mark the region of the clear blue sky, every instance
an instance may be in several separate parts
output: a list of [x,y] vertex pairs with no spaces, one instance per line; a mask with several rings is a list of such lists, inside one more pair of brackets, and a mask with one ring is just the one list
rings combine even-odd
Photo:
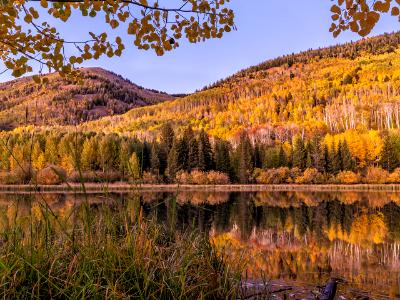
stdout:
[[[334,44],[359,39],[356,34],[348,32],[335,39],[328,30],[331,22],[330,17],[330,7],[333,2],[326,0],[285,1],[279,0],[232,0],[231,6],[235,11],[238,30],[230,33],[220,40],[213,40],[198,44],[191,44],[181,41],[181,47],[162,57],[157,57],[154,53],[138,50],[129,44],[130,40],[126,39],[126,49],[122,58],[102,59],[90,62],[85,66],[99,66],[113,71],[145,87],[161,90],[172,93],[191,92],[215,81],[230,75],[239,70],[280,55]],[[97,32],[104,30],[110,30],[101,22],[87,23],[80,17],[72,18],[74,22],[63,28],[67,35],[76,38],[89,30]],[[388,16],[382,19],[371,35],[400,30],[400,24],[396,18]],[[10,74],[0,75],[0,81],[5,81],[11,79]]]

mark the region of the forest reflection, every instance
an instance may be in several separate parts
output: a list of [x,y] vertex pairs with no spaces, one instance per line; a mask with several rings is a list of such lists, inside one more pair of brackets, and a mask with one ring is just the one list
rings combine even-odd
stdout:
[[86,196],[77,194],[0,194],[0,231],[3,232],[16,222],[28,226],[31,218],[42,219],[41,208],[44,201],[48,207],[66,226],[73,225],[74,216],[83,202],[87,201],[94,212],[100,211],[103,206],[115,211],[125,210],[130,217],[135,218],[139,211],[146,217],[167,225],[174,230],[196,229],[209,235],[219,251],[223,250],[227,260],[231,262],[244,261],[246,268],[246,276],[253,278],[261,277],[290,280],[304,283],[317,284],[324,283],[329,277],[334,276],[344,279],[349,286],[391,294],[395,296],[399,294],[400,268],[400,194],[391,192],[267,192],[247,193],[197,192],[161,193],[144,192],[128,194],[91,194]]

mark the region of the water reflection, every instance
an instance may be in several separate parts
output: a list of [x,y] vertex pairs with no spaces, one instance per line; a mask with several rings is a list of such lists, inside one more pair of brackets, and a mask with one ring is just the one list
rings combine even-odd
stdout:
[[207,192],[155,193],[148,192],[137,194],[84,195],[74,194],[39,194],[30,195],[0,194],[0,228],[2,232],[14,224],[16,220],[21,223],[28,217],[42,218],[40,206],[44,200],[48,205],[48,209],[62,220],[73,224],[74,214],[83,201],[88,201],[94,212],[104,205],[115,210],[126,210],[133,219],[140,209],[145,216],[166,224],[175,230],[196,229],[208,234],[217,247],[226,251],[228,259],[235,263],[240,258],[245,260],[247,268],[246,276],[256,278],[263,276],[316,284],[324,283],[329,276],[336,276],[344,279],[348,282],[347,287],[355,287],[395,296],[399,294],[400,250],[400,194],[388,192],[318,192],[314,193],[296,192],[219,193]]

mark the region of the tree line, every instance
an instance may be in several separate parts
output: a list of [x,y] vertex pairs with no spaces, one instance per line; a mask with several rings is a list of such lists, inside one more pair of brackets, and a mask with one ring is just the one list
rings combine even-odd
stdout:
[[[318,137],[307,139],[297,135],[291,143],[277,143],[273,145],[252,141],[246,133],[241,134],[238,144],[215,138],[210,139],[209,135],[203,130],[195,131],[189,126],[182,132],[177,133],[169,122],[161,127],[158,139],[150,142],[114,134],[109,134],[74,132],[64,133],[54,131],[29,133],[25,132],[3,132],[0,140],[1,150],[0,165],[3,182],[17,183],[30,181],[35,174],[40,174],[41,170],[57,167],[70,180],[79,181],[81,176],[87,181],[129,181],[153,183],[183,183],[206,184],[239,183],[243,184],[258,183],[317,183],[330,182],[353,183],[361,181],[369,176],[373,178],[389,178],[391,171],[394,182],[400,178],[400,132],[394,131],[379,134],[383,136],[370,135],[379,141],[371,139],[357,141],[357,136],[348,134]],[[372,145],[372,150],[377,153],[359,153],[367,143]],[[347,137],[351,138],[349,145]]]

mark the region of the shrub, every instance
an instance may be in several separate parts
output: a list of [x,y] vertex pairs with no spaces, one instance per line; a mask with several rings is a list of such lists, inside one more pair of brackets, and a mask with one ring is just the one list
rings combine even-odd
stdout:
[[351,171],[343,171],[339,173],[338,173],[336,177],[337,182],[343,184],[355,184],[360,182],[360,176],[357,174]]
[[290,169],[288,181],[288,183],[292,183],[296,181],[296,179],[302,175],[302,174],[301,170],[297,167]]
[[5,177],[8,184],[24,184],[29,183],[34,175],[34,171],[31,165],[27,163],[22,163],[22,164],[18,166],[9,173],[9,176]]
[[388,181],[390,183],[400,183],[400,168],[395,169],[389,176]]
[[209,173],[208,171],[207,177],[208,183],[211,184],[215,185],[222,184],[220,185],[228,184],[230,183],[228,175],[222,172],[210,171]]
[[191,174],[188,173],[183,171],[179,171],[176,176],[176,182],[180,184],[192,184],[192,178]]
[[70,173],[68,177],[68,181],[76,183],[78,183],[82,180],[86,182],[91,182],[95,183],[102,182],[116,182],[120,180],[121,180],[121,174],[120,172],[112,171],[105,172],[97,171],[92,171],[82,172],[82,179],[81,177],[79,173],[80,172],[74,171]]
[[194,170],[196,171],[192,171],[191,175],[193,184],[202,185],[208,184],[208,182],[207,173],[200,171]]
[[66,172],[63,168],[56,166],[50,166],[38,171],[36,177],[37,182],[38,184],[47,185],[55,185],[60,184],[66,180]]
[[303,175],[296,178],[295,182],[301,184],[315,184],[322,183],[323,181],[323,176],[317,169],[313,168],[308,168],[304,171]]
[[155,175],[150,172],[145,172],[143,173],[143,177],[142,179],[144,184],[157,184],[159,181],[157,175]]
[[370,184],[384,184],[388,182],[389,180],[389,172],[379,167],[369,167],[364,178],[364,182]]
[[280,167],[282,168],[264,170],[256,169],[254,176],[256,178],[256,182],[260,184],[280,184],[287,183],[288,180],[290,176],[290,171],[289,169],[285,167]]

